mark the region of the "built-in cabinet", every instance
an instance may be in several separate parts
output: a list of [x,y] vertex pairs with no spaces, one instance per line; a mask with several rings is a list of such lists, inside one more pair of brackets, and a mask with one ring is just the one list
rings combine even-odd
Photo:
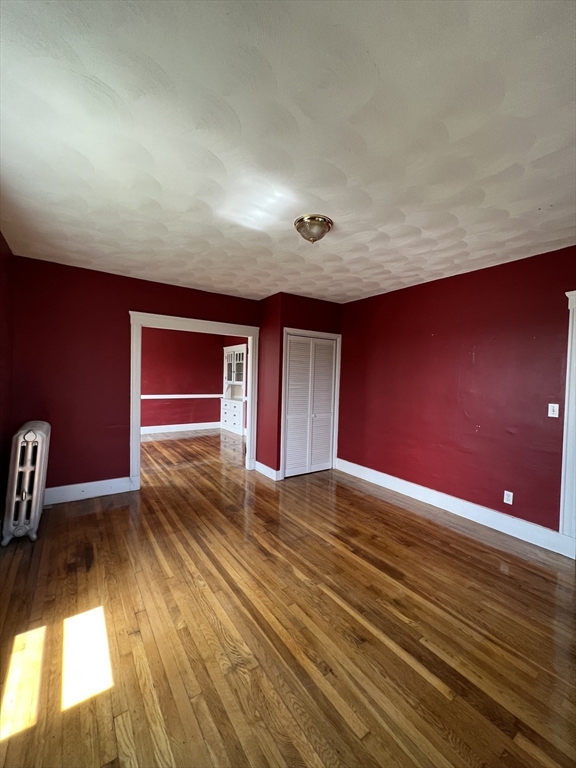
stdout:
[[246,368],[247,344],[224,347],[224,368],[223,397],[221,401],[221,428],[237,434],[244,434],[246,389]]
[[327,338],[314,338],[296,335],[288,335],[286,341],[284,448],[284,475],[288,476],[328,469],[333,466],[333,443],[334,439],[336,340]]

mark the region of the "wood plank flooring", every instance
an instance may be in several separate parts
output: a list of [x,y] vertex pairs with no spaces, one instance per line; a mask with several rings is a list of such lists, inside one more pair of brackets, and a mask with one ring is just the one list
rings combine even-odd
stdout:
[[[216,432],[143,442],[143,488],[141,492],[55,506],[44,513],[38,542],[16,541],[0,551],[2,681],[6,679],[14,636],[46,626],[36,724],[0,741],[0,766],[35,768],[148,768],[179,765],[184,768],[349,767],[567,768],[575,765],[574,570],[573,562],[330,470],[277,483],[243,468],[241,439]],[[64,619],[103,605],[114,684],[107,690],[61,712]]]

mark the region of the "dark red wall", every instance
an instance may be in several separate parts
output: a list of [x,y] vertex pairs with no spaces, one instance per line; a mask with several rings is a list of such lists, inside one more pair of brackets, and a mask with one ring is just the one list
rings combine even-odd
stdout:
[[297,329],[331,333],[339,333],[341,328],[341,314],[342,306],[328,301],[313,299],[296,295],[281,293],[282,322],[283,326]]
[[[565,292],[576,288],[576,251],[575,247],[439,281],[344,305],[342,317],[343,340],[338,457],[557,530],[558,528],[567,337],[569,312]],[[560,403],[560,418],[547,418],[547,403]],[[503,504],[503,490],[514,492],[514,506]]]
[[[563,403],[568,315],[565,291],[574,289],[574,248],[387,294],[344,306],[283,294],[258,302],[122,277],[2,254],[1,288],[2,438],[6,460],[11,433],[26,419],[47,419],[53,426],[48,486],[54,486],[127,476],[129,471],[130,310],[261,326],[257,460],[275,469],[279,469],[282,341],[283,326],[338,333],[342,314],[343,350],[339,453],[340,457],[555,529],[558,525],[562,421],[546,417],[547,402]],[[513,508],[501,503],[504,489],[515,492]],[[10,298],[19,312],[11,334]],[[187,422],[194,416],[178,414],[177,423]]]
[[[227,345],[227,336],[147,328],[142,329],[142,394],[222,394],[223,380],[223,347]],[[216,398],[191,400],[142,400],[141,405],[141,425],[146,426],[220,421],[220,400]]]
[[179,400],[141,400],[141,426],[152,426],[176,424],[190,424],[212,422],[220,422],[220,399],[199,399]]
[[280,464],[281,410],[282,380],[283,335],[284,327],[315,331],[338,333],[340,329],[340,320],[341,306],[330,302],[281,293],[260,301],[262,308],[260,335],[259,376],[259,400],[256,460],[278,471]]
[[49,487],[127,476],[129,472],[130,310],[258,326],[259,302],[76,268],[16,256],[14,260],[14,306],[23,308],[14,327],[14,421],[18,423],[31,419],[45,419],[53,425],[47,483]]
[[14,258],[5,240],[0,233],[0,512],[4,509],[12,434],[18,427],[14,420],[12,399],[13,393],[13,325],[12,303],[13,289],[13,268]]
[[274,469],[279,469],[279,442],[280,426],[282,347],[281,294],[276,294],[261,301],[261,319],[259,339],[258,378],[258,410],[256,452],[256,460]]

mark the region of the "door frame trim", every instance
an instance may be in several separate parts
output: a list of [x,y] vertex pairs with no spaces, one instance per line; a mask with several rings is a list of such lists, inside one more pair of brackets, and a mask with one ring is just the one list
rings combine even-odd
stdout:
[[333,333],[313,331],[288,327],[283,327],[282,381],[281,412],[280,451],[280,467],[278,480],[285,479],[285,446],[286,424],[286,410],[287,400],[286,396],[287,384],[287,361],[288,347],[287,340],[289,335],[295,335],[307,338],[335,340],[334,401],[334,414],[332,434],[332,468],[336,467],[338,449],[339,410],[341,356],[341,343],[342,335]]
[[559,533],[576,539],[576,480],[573,469],[576,464],[576,291],[570,291],[565,293],[568,299],[569,319],[566,374],[566,383],[564,407],[564,419],[562,463]]
[[132,490],[138,490],[140,486],[141,400],[142,327],[231,336],[247,337],[249,370],[246,390],[247,423],[246,442],[246,469],[255,470],[257,397],[258,385],[258,347],[259,331],[258,327],[146,313],[130,310],[131,336],[130,425],[130,484]]

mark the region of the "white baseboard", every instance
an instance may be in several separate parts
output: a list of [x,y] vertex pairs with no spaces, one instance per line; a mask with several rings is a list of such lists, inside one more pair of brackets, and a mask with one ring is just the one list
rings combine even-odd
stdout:
[[44,499],[44,506],[115,494],[135,490],[129,477],[123,477],[112,479],[50,488],[46,488]]
[[185,431],[204,430],[221,428],[221,421],[216,422],[193,423],[183,424],[173,424],[165,425],[143,426],[141,428],[141,434],[146,434],[163,433]]
[[544,527],[511,516],[405,480],[338,458],[335,464],[336,469],[380,486],[455,514],[530,543],[574,559],[576,558],[576,539]]
[[257,461],[256,460],[254,467],[255,470],[269,478],[276,481],[281,479],[281,472],[273,469]]

